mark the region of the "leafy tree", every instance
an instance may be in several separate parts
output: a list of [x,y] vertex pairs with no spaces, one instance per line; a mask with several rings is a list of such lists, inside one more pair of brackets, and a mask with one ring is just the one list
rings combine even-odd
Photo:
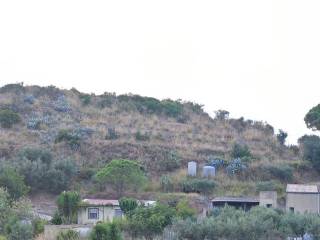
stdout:
[[11,110],[7,109],[3,110],[0,110],[0,123],[1,127],[6,128],[10,128],[15,124],[19,123],[21,120],[20,115],[16,113]]
[[6,167],[1,169],[0,170],[0,187],[6,188],[12,200],[17,200],[28,192],[28,187],[25,185],[23,177],[17,172],[14,169]]
[[146,181],[146,178],[142,170],[140,165],[134,161],[128,160],[113,160],[108,164],[96,174],[96,178],[98,182],[108,184],[112,186],[117,193],[118,197],[121,197],[125,190],[132,189],[137,189],[143,185]]
[[303,153],[303,158],[306,160],[310,161],[315,168],[320,169],[320,137],[313,135],[307,136],[309,135],[306,135],[302,137],[299,139],[300,148],[301,146]]
[[12,217],[11,216],[5,226],[5,232],[8,240],[32,240],[33,238],[33,231],[32,224],[27,221],[23,220],[20,220],[15,216]]
[[57,202],[59,212],[63,217],[63,222],[67,224],[70,224],[75,222],[76,220],[77,212],[81,199],[79,193],[72,191],[62,192],[58,197]]
[[306,115],[304,119],[305,122],[308,128],[310,128],[314,130],[320,130],[320,104],[314,107],[310,110],[309,111]]
[[6,190],[0,187],[0,233],[3,233],[4,230],[3,227],[5,224],[7,220],[8,216],[10,216],[11,212],[10,206],[9,195]]
[[230,114],[228,111],[224,110],[218,110],[216,111],[215,112],[215,117],[217,120],[224,121],[228,119],[229,118],[229,114]]
[[113,240],[122,240],[121,232],[119,227],[116,222],[113,222],[109,223],[99,223],[96,225],[95,225],[91,234],[90,237],[91,240],[106,240],[104,239]]
[[148,240],[152,240],[156,236],[160,235],[163,231],[165,227],[171,224],[174,217],[176,213],[174,209],[170,207],[163,205],[155,205],[157,206],[150,207],[144,208],[146,207],[138,207],[129,215],[128,220],[128,226],[130,234],[133,236],[143,237]]
[[280,129],[278,134],[277,135],[277,139],[281,145],[284,145],[287,137],[288,135],[286,132]]
[[132,198],[128,198],[124,197],[119,200],[119,204],[122,211],[126,214],[130,213],[132,211],[138,207],[138,203],[136,199]]

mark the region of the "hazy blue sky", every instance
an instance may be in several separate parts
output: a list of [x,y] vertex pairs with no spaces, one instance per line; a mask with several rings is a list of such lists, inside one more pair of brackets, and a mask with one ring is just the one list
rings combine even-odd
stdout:
[[150,0],[74,1],[62,0],[48,1],[40,0],[0,1],[0,85],[22,81],[26,84],[51,85],[66,88],[74,87],[85,92],[102,93],[106,91],[120,93],[130,92],[160,98],[179,98],[198,102],[204,104],[207,111],[212,114],[216,109],[228,109],[234,116],[267,121],[276,128],[281,128],[289,132],[291,143],[307,131],[303,119],[306,112],[313,106],[320,103],[320,0],[251,0],[213,0],[207,1],[197,0],[166,0],[156,1]]

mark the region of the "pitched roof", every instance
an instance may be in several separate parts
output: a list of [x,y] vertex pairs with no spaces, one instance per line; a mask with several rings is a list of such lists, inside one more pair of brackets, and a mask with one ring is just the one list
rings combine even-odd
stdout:
[[319,190],[317,185],[310,185],[294,184],[287,184],[286,192],[289,193],[319,193]]
[[212,198],[212,202],[240,202],[255,203],[259,203],[259,199],[255,198],[245,197],[217,197],[213,199]]
[[85,204],[95,206],[119,206],[119,204],[118,200],[114,200],[98,199],[84,199],[82,202]]

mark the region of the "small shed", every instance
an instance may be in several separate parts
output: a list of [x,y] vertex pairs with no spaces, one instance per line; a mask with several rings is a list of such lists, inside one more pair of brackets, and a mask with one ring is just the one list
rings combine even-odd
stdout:
[[320,196],[319,189],[317,185],[313,185],[293,184],[287,184],[286,193],[287,193],[286,204],[286,210],[289,211],[293,212],[304,213],[306,212],[319,214],[320,212]]
[[81,203],[78,212],[78,224],[94,224],[100,221],[111,221],[115,218],[120,218],[124,215],[123,214],[120,208],[118,200],[95,199],[94,199],[84,199]]
[[226,206],[226,205],[234,207],[238,209],[242,209],[246,211],[250,210],[253,207],[258,206],[260,202],[259,199],[255,198],[245,197],[217,197],[213,199],[212,200],[212,207],[215,208],[220,208]]
[[195,177],[197,174],[197,163],[193,161],[189,162],[188,163],[188,176],[192,176]]

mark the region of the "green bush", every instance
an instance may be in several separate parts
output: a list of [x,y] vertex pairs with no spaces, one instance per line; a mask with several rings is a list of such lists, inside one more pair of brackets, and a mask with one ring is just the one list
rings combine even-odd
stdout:
[[65,232],[60,232],[57,237],[56,239],[59,240],[79,240],[80,238],[80,237],[79,233],[73,230],[68,230]]
[[72,132],[72,131],[64,129],[65,130],[60,130],[58,134],[55,139],[55,143],[65,142],[69,145],[71,149],[75,150],[79,148],[80,146],[80,142],[81,138]]
[[269,166],[268,165],[267,170],[273,177],[286,182],[289,182],[293,180],[293,168],[288,165],[282,164],[284,165],[273,166]]
[[44,232],[44,227],[47,223],[48,222],[39,218],[37,218],[32,221],[33,229],[33,236],[35,237]]
[[99,223],[96,225],[94,227],[90,236],[90,240],[122,240],[121,232],[119,226],[114,222],[110,223]]
[[83,106],[86,106],[90,104],[91,100],[91,96],[88,94],[81,94],[80,93],[79,98]]
[[39,161],[39,160],[43,163],[49,165],[51,164],[53,157],[51,152],[45,149],[35,148],[25,148],[19,152],[19,157],[22,161],[27,160],[33,162]]
[[162,190],[162,191],[167,192],[172,191],[173,189],[173,182],[170,176],[166,175],[162,175],[160,179],[160,183]]
[[315,135],[309,135],[311,136],[305,135],[299,139],[300,148],[302,149],[303,154],[303,158],[311,163],[315,168],[319,170],[320,168],[320,137]]
[[216,185],[216,184],[213,180],[203,179],[197,179],[193,178],[195,179],[187,179],[181,182],[183,183],[180,184],[183,192],[188,193],[194,192],[196,193],[207,194],[213,191]]
[[65,191],[58,196],[57,200],[57,204],[59,212],[62,217],[63,222],[66,224],[76,223],[77,210],[78,210],[80,203],[81,200],[80,195],[78,192],[70,191]]
[[137,131],[135,135],[135,139],[138,141],[149,141],[150,139],[150,137],[148,133],[142,133],[139,131]]
[[176,207],[177,212],[177,216],[180,218],[185,219],[190,218],[194,218],[196,214],[196,209],[190,207],[190,206],[187,200],[184,199],[179,202]]
[[136,199],[132,198],[122,197],[121,199],[120,197],[119,203],[120,207],[124,214],[127,214],[132,211],[138,207],[138,203]]
[[25,185],[23,177],[16,171],[11,168],[5,167],[0,169],[0,187],[1,187],[5,188],[8,192],[12,200],[17,200],[28,192],[29,188]]
[[178,168],[179,168],[181,160],[180,156],[179,155],[176,151],[166,151],[164,155],[163,159],[157,161],[159,171],[172,171]]
[[20,115],[10,110],[6,109],[4,110],[0,110],[0,123],[1,127],[6,128],[10,128],[15,124],[19,123],[21,120]]
[[242,145],[237,143],[233,145],[231,153],[231,157],[235,159],[238,158],[242,158],[240,159],[246,158],[247,158],[247,159],[252,157],[251,153],[247,145]]

